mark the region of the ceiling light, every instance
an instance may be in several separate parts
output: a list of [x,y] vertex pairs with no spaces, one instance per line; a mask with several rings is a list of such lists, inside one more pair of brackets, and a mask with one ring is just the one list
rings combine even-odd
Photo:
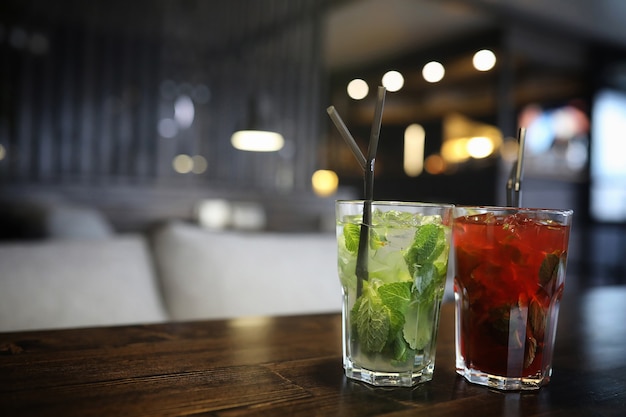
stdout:
[[475,53],[473,57],[473,62],[474,68],[480,71],[486,71],[490,70],[495,66],[496,60],[496,55],[490,50],[484,49]]
[[245,151],[264,152],[273,152],[282,149],[285,141],[281,134],[270,129],[268,123],[270,111],[269,106],[269,102],[264,102],[265,106],[261,106],[253,97],[249,103],[249,107],[247,116],[248,118],[244,128],[234,132],[231,138],[231,143],[234,148]]
[[424,79],[428,82],[433,83],[439,82],[444,77],[445,73],[445,69],[441,63],[434,61],[428,63],[423,67],[422,71],[422,75]]
[[348,84],[347,88],[347,92],[350,97],[355,100],[360,100],[366,97],[369,91],[368,84],[364,80],[360,79],[354,79]]
[[404,78],[400,72],[396,71],[387,71],[382,78],[382,85],[390,92],[394,92],[399,91],[403,87],[404,83]]
[[234,133],[231,138],[231,143],[235,149],[246,151],[267,152],[279,151],[284,145],[284,139],[282,135],[276,132],[256,130],[241,130]]

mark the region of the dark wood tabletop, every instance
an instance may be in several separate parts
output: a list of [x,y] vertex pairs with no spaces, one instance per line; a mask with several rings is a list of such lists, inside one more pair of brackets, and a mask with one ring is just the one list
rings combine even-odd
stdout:
[[468,383],[454,372],[454,305],[443,305],[434,380],[414,388],[374,388],[344,378],[341,360],[341,320],[339,314],[257,318],[114,327],[9,333],[0,333],[0,416],[241,416],[256,415],[376,416],[626,416],[626,287],[602,287],[579,291],[573,286],[565,294],[561,310],[551,384],[533,392],[501,392]]

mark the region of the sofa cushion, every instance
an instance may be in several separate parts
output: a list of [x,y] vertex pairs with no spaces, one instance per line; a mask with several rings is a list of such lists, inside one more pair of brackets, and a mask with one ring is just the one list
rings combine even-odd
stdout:
[[67,205],[56,205],[48,208],[45,221],[46,229],[46,237],[54,239],[66,239],[70,238],[75,239],[110,239],[114,234],[113,227],[100,211],[87,207]]
[[156,322],[167,319],[161,300],[151,261],[144,238],[133,235],[100,240],[57,240],[53,241],[6,244],[0,244],[0,331]]
[[222,232],[209,231],[186,223],[170,223],[157,230],[153,237],[153,247],[156,265],[162,280],[165,301],[172,318],[177,320],[207,318],[222,318],[265,315],[282,315],[341,311],[341,288],[338,280],[335,236],[331,234],[309,234]]

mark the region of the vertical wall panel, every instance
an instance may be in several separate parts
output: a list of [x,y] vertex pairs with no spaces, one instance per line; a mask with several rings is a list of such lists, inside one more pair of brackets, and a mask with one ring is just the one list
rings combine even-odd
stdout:
[[[18,84],[16,91],[18,99],[17,106],[18,111],[16,115],[16,130],[14,133],[12,144],[8,158],[12,162],[13,174],[15,178],[18,182],[24,182],[29,179],[30,163],[30,155],[33,138],[33,129],[32,131],[33,119],[32,104],[31,99],[33,92],[32,83],[22,83]],[[21,53],[16,55],[20,60],[20,72],[22,77],[26,78],[32,76],[32,61],[31,57]]]
[[55,132],[54,128],[56,99],[55,95],[56,75],[56,68],[53,61],[42,56],[39,58],[41,70],[41,78],[39,81],[38,93],[39,97],[32,105],[40,105],[39,141],[39,150],[38,159],[37,164],[39,176],[34,180],[46,182],[55,176],[55,165],[56,158],[54,142]]

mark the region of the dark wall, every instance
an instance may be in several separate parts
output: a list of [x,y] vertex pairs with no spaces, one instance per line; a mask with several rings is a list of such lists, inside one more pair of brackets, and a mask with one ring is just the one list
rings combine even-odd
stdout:
[[[310,193],[310,176],[318,166],[316,149],[320,134],[324,77],[321,60],[321,14],[327,2],[311,0],[215,1],[81,1],[63,0],[54,2],[6,0],[0,6],[0,143],[6,154],[0,161],[0,193],[29,185],[64,194],[71,187],[103,190],[88,199],[98,201],[98,194],[120,196],[122,206],[129,199],[114,192],[117,188],[160,189],[167,188],[230,193],[264,189],[268,193]],[[276,153],[252,153],[235,150],[230,143],[230,135],[245,123],[252,98],[267,113],[271,127],[285,136],[286,148]],[[174,125],[176,133],[170,136],[158,130],[160,123],[173,123],[175,101],[183,95],[191,99],[196,113],[191,126]],[[171,163],[178,153],[205,159],[207,167],[202,172],[181,174],[174,170]],[[157,196],[147,204],[159,204]]]

